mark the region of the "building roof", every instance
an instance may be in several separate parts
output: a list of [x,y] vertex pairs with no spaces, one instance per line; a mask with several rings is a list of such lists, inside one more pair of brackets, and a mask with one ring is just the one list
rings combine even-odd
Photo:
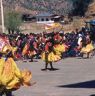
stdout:
[[38,14],[35,16],[40,17],[47,17],[48,15],[48,17],[53,15],[55,15],[47,12],[45,12],[43,13]]

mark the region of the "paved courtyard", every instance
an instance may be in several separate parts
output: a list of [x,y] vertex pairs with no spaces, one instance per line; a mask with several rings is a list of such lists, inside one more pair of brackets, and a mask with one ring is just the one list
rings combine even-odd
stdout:
[[95,94],[95,57],[94,57],[90,59],[71,58],[67,58],[53,64],[55,68],[59,69],[54,71],[47,70],[49,71],[41,71],[42,68],[44,68],[44,62],[41,60],[35,60],[35,62],[26,62],[18,61],[17,63],[20,69],[28,69],[32,71],[33,77],[32,81],[36,81],[37,83],[34,85],[30,87],[22,87],[18,90],[13,93],[14,95],[15,96],[92,96],[90,95]]

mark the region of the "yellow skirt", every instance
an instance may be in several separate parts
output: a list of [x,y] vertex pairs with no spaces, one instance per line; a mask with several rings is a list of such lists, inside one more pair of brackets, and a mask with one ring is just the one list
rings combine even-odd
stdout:
[[29,86],[30,84],[31,86],[30,81],[32,77],[32,73],[28,70],[24,70],[20,73],[22,73],[23,82],[21,83],[25,86]]
[[47,53],[44,52],[44,54],[43,52],[41,58],[42,56],[42,60],[50,62],[55,62],[60,60],[62,58],[58,55],[55,55],[53,52]]
[[[6,86],[7,89],[11,89],[14,88],[15,84],[19,83],[20,72],[20,71],[16,65],[13,59],[12,58],[8,58],[6,62],[5,60],[2,65],[3,69],[1,70],[2,72],[0,75],[1,79],[0,77],[0,80],[2,84],[2,85]],[[16,76],[18,76],[19,74],[19,77]],[[15,69],[15,70],[14,71],[14,69]]]
[[27,70],[23,71],[20,71],[16,64],[12,58],[8,58],[8,59],[9,60],[5,61],[2,59],[0,59],[1,63],[0,64],[1,65],[0,70],[1,68],[0,73],[0,85],[2,85],[6,87],[6,89],[11,89],[15,88],[16,89],[20,88],[21,85],[24,84],[22,85],[27,85],[27,87],[30,83],[30,78],[31,80],[32,76],[31,72]]
[[22,54],[23,56],[27,54],[28,52],[28,45],[26,44],[23,49]]
[[54,50],[56,54],[56,55],[61,56],[61,50],[60,52],[58,47],[55,48],[54,46]]
[[56,54],[57,55],[61,56],[61,53],[65,52],[65,48],[64,44],[60,44],[56,47],[54,47],[54,50]]
[[61,44],[57,47],[59,47],[59,51],[61,52],[65,52],[65,48],[64,44]]
[[84,46],[81,50],[82,53],[87,53],[93,50],[94,48],[94,47],[91,43],[89,44],[85,47]]

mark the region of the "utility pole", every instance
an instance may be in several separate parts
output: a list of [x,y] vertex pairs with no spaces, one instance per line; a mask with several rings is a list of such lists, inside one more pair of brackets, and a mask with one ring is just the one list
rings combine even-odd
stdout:
[[4,14],[3,9],[4,11],[3,7],[3,3],[2,0],[1,1],[1,14],[2,26],[2,33],[4,33]]

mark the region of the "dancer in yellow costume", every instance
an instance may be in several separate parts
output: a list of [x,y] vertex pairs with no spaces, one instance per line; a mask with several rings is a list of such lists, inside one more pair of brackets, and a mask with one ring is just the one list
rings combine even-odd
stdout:
[[30,44],[26,43],[23,49],[22,53],[23,57],[25,55],[27,55],[29,47],[29,45]]
[[93,52],[94,47],[92,43],[87,44],[86,46],[81,49],[81,53],[86,54],[87,54],[87,58],[89,58],[89,55],[92,50]]
[[53,62],[55,62],[61,59],[60,56],[56,55],[53,51],[53,47],[51,42],[47,42],[45,46],[45,52],[42,53],[42,60],[46,61],[45,62],[45,68],[41,70],[47,70],[48,68],[47,69],[48,65],[49,63],[51,68],[50,69],[50,70],[54,70],[52,63]]
[[92,44],[90,43],[91,44],[87,44],[85,48],[84,46],[81,51],[81,52],[86,53],[87,53],[93,50],[94,48]]
[[[19,89],[21,85],[25,85],[23,84],[28,85],[29,85],[32,74],[31,76],[31,72],[27,72],[30,73],[25,75],[27,76],[23,75],[25,74],[25,72],[21,72],[14,61],[12,57],[12,52],[8,52],[6,56],[6,59],[0,58],[0,85],[1,87],[0,88],[2,89],[0,93],[0,96],[2,96],[5,92],[6,96],[12,96],[12,91],[15,90]],[[26,77],[26,81],[25,79]]]

